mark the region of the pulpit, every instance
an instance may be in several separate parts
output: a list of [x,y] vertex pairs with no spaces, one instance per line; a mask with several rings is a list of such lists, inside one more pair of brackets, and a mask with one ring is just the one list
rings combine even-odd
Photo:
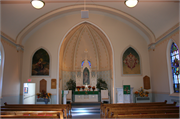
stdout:
[[66,99],[67,101],[66,96],[68,94],[68,90],[62,90],[63,102],[63,104],[66,104]]
[[133,87],[131,87],[131,93],[129,94],[124,94],[123,89],[124,88],[116,88],[117,90],[117,103],[133,103]]

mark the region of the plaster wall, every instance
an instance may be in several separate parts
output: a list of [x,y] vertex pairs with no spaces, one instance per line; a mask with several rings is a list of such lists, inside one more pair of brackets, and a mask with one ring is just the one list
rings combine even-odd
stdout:
[[[169,103],[173,102],[171,100],[175,98],[180,98],[177,96],[170,96],[169,78],[168,74],[167,57],[167,46],[170,39],[172,39],[178,46],[179,48],[179,33],[177,32],[173,34],[172,34],[167,38],[165,39],[161,42],[157,44],[154,50],[149,50],[149,54],[151,67],[151,76],[153,96],[153,100],[154,102],[168,100],[168,104]],[[170,51],[169,52],[170,54]]]
[[[122,87],[122,80],[124,85],[130,85],[136,90],[143,86],[143,77],[146,75],[150,76],[149,56],[148,53],[148,45],[146,41],[138,31],[133,25],[126,22],[120,18],[115,17],[111,15],[105,14],[97,14],[93,12],[89,14],[89,19],[81,19],[80,12],[72,12],[74,13],[58,16],[47,21],[41,24],[35,29],[31,32],[24,45],[23,65],[22,70],[22,83],[27,82],[27,79],[31,78],[32,82],[36,83],[36,92],[39,93],[39,81],[43,78],[47,80],[47,92],[54,94],[58,91],[50,88],[50,81],[52,78],[59,79],[59,71],[58,67],[59,62],[58,57],[59,59],[59,51],[63,39],[70,30],[76,25],[84,21],[87,21],[95,25],[99,28],[102,29],[110,41],[113,51],[113,58],[114,66],[113,73],[114,83],[115,83],[114,87]],[[46,77],[41,76],[35,77],[31,77],[31,70],[32,56],[39,48],[43,48],[49,53],[50,57],[50,76]],[[122,74],[122,59],[123,53],[129,46],[133,47],[138,53],[140,57],[141,67],[141,75],[126,75],[126,76]]]
[[17,47],[8,41],[3,39],[1,39],[2,44],[4,48],[5,61],[4,62],[4,69],[2,91],[2,97],[1,104],[2,106],[4,102],[6,102],[10,104],[19,104],[20,87],[21,79],[20,81],[21,74],[20,76],[21,70],[21,60],[23,52],[21,51],[17,52],[16,48]]

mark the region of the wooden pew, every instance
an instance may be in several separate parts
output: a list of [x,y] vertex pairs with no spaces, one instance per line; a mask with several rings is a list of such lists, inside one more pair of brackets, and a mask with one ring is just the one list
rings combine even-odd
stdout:
[[[163,101],[165,102],[154,102],[144,103],[143,104],[151,104],[149,105],[154,104],[166,104],[167,102],[167,100]],[[103,108],[104,106],[109,105],[118,105],[116,104],[104,104],[102,102],[100,108]],[[120,103],[123,104],[138,104],[136,105],[141,104],[142,104],[142,103]],[[101,109],[101,110],[102,110],[103,109]]]
[[[59,115],[60,119],[64,119],[63,115],[64,109],[60,108],[62,109],[48,108],[49,109],[45,108],[1,108],[1,112],[5,112],[9,113],[7,112],[11,113],[10,112],[15,114],[18,113],[19,114],[20,113],[24,114],[23,113],[27,114],[28,113],[32,113],[30,114],[35,113],[35,114],[42,113],[49,113],[47,112],[52,113],[52,111],[54,111],[58,113],[59,113]],[[67,119],[67,115],[66,118]]]
[[111,112],[114,114],[109,115],[108,119],[109,118],[115,118],[119,116],[117,115],[133,115],[136,114],[134,115],[140,114],[138,115],[143,114],[153,114],[160,113],[164,114],[169,113],[179,113],[179,109],[145,109],[147,110],[141,109],[135,109],[133,110],[118,110]]
[[116,113],[122,111],[126,110],[128,112],[130,110],[156,110],[154,109],[162,110],[166,109],[167,110],[178,110],[179,112],[179,107],[171,106],[149,106],[145,107],[117,107],[113,108],[113,107],[109,109],[109,111],[106,115],[105,113],[105,117],[111,117],[113,113],[115,116]]
[[160,113],[156,114],[147,114],[133,115],[119,115],[116,117],[114,118],[179,118],[179,113],[171,113],[163,114]]
[[59,117],[57,116],[28,116],[14,115],[0,115],[0,116],[2,119],[5,118],[18,118],[16,119],[21,118],[39,118],[37,119],[41,118],[45,118],[54,119],[59,119]]
[[38,108],[36,107],[45,108],[66,108],[66,109],[64,113],[66,114],[63,114],[68,116],[68,118],[72,117],[71,114],[71,104],[51,104],[47,105],[43,104],[45,105],[41,104],[9,104],[5,103],[4,102],[5,106],[1,106],[1,108],[5,108],[10,107],[15,108],[19,107],[18,108],[22,107],[20,108],[27,107]]
[[68,113],[68,108],[65,106],[37,106],[35,105],[31,106],[33,105],[29,106],[24,106],[20,105],[22,106],[1,106],[1,109],[5,109],[18,108],[34,108],[32,109],[37,108],[45,109],[43,108],[48,109],[63,109],[63,113],[64,113],[63,115],[66,119],[67,117],[70,118],[69,112],[68,114],[67,111]]
[[140,107],[155,106],[175,106],[176,104],[176,102],[172,103],[174,104],[159,103],[130,103],[116,104],[109,104],[103,105],[103,107],[101,109],[101,117],[105,117],[109,110],[109,108],[116,107]]

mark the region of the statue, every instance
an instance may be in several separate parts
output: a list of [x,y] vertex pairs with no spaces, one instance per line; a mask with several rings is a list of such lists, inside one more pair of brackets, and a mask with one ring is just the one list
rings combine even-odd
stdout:
[[86,67],[83,72],[83,85],[87,84],[88,86],[90,84],[89,77],[89,71]]

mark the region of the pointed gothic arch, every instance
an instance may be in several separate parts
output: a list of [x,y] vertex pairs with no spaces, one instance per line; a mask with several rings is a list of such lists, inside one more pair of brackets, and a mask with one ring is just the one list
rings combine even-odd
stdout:
[[49,76],[50,74],[49,70],[50,68],[50,58],[49,53],[43,48],[38,49],[33,55],[32,58],[32,66],[31,75],[34,76]]
[[141,60],[140,57],[137,51],[131,46],[130,46],[123,52],[122,59],[122,68],[123,66],[122,70],[123,68],[122,73],[124,75],[137,75],[141,74],[141,62],[140,64]]
[[[175,85],[174,79],[174,75],[173,77],[174,74],[172,73],[174,73],[172,69],[173,66],[171,58],[172,58],[171,53],[172,49],[172,45],[177,43],[171,39],[170,39],[168,43],[166,52],[167,60],[168,73],[169,81],[170,95],[174,96],[178,96],[179,95],[179,91],[177,94],[174,90],[174,83]],[[176,45],[178,49],[178,53],[179,51],[179,49],[177,45]],[[178,56],[177,58],[179,58]]]
[[4,65],[5,57],[4,49],[2,44],[0,41],[0,100],[2,97],[2,93],[3,79]]
[[[64,77],[65,75],[66,79],[69,75],[73,75],[69,78],[73,78],[75,74],[74,73],[80,74],[78,73],[81,73],[74,70],[76,67],[76,65],[72,66],[72,67],[71,71],[75,71],[73,74],[73,72],[69,73],[65,70],[63,69],[66,65],[63,63],[65,54],[64,52],[65,52],[67,47],[65,46],[69,43],[66,42],[67,38],[69,35],[70,33],[72,36],[71,31],[73,31],[75,29],[80,28],[79,26],[83,25],[84,24],[88,24],[94,28],[96,32],[99,31],[98,33],[104,34],[103,35],[103,42],[105,42],[109,45],[107,50],[109,54],[110,55],[106,55],[109,57],[109,63],[107,64],[111,65],[107,68],[111,69],[106,73],[110,73],[107,75],[110,75],[109,83],[110,87],[108,88],[112,91],[110,91],[112,100],[114,102],[116,101],[115,96],[115,89],[114,84],[115,86],[115,81],[113,81],[115,78],[114,67],[114,53],[112,45],[110,40],[105,32],[99,27],[95,24],[88,21],[84,21],[82,22],[81,22],[72,27],[64,36],[63,39],[60,44],[59,49],[58,56],[59,54],[58,61],[59,81],[60,87],[58,92],[60,92],[60,90],[63,90],[64,84],[65,84],[62,77]],[[56,100],[61,100],[61,97],[59,94],[59,99]],[[97,57],[97,61],[100,62],[98,58]],[[70,53],[74,55],[76,53]],[[92,67],[94,63],[92,61]],[[97,53],[96,55],[98,57],[99,57]],[[96,46],[93,48],[96,48],[97,50]],[[72,62],[75,60],[71,60]],[[98,69],[100,68],[96,68],[96,70]],[[78,70],[80,71],[80,69],[76,69]],[[80,66],[81,68],[81,65],[77,65]],[[73,50],[71,51],[76,51],[74,50]],[[74,56],[71,57],[74,58]],[[97,52],[96,49],[95,51]],[[68,59],[67,57],[66,60]],[[78,36],[77,38],[79,38]],[[91,77],[91,74],[90,75]]]

